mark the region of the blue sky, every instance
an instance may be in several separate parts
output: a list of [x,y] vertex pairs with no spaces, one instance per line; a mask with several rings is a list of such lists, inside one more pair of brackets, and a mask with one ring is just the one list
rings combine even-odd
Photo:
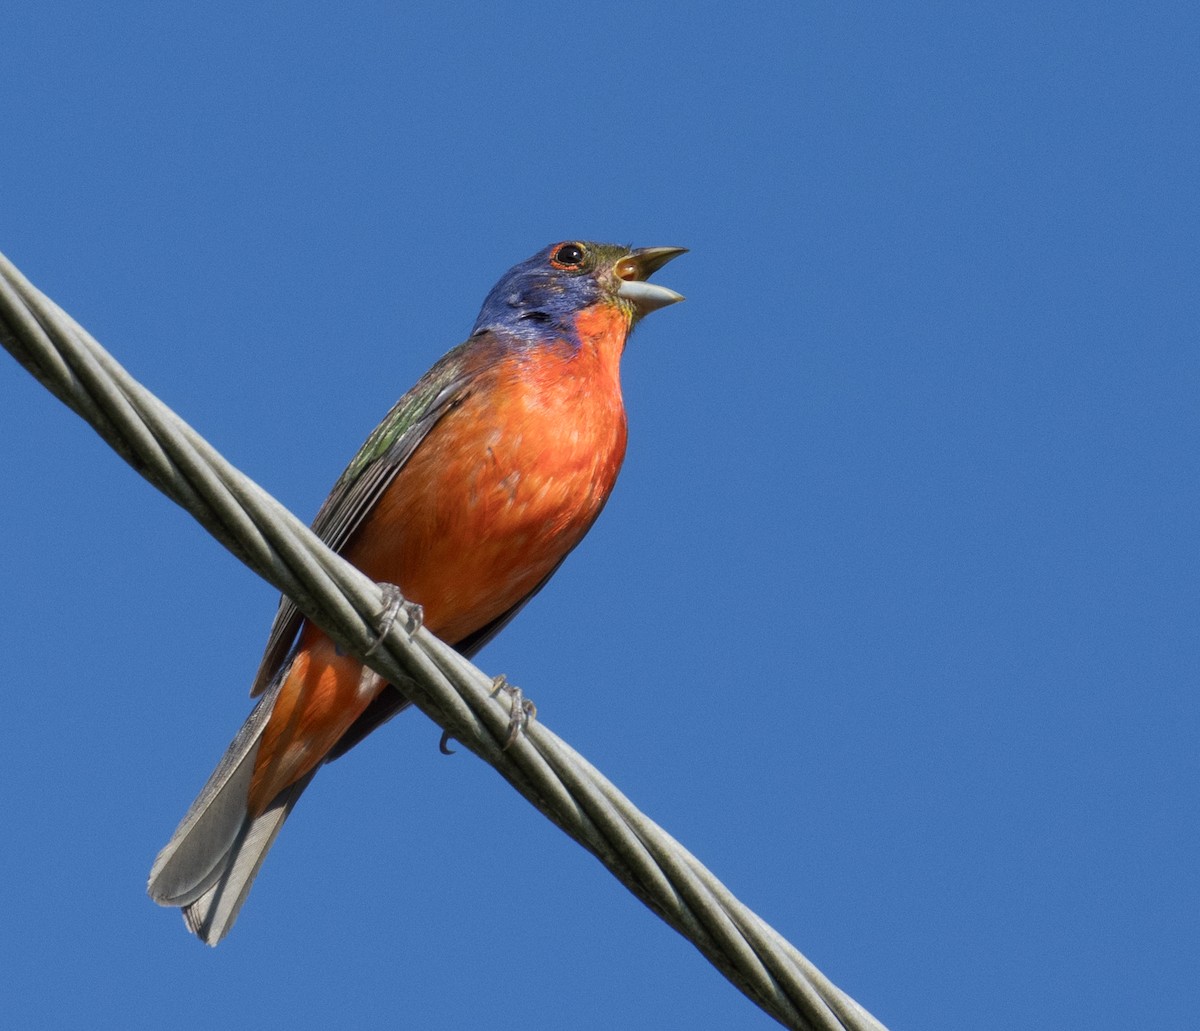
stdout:
[[[692,248],[657,278],[689,298],[645,321],[625,354],[630,456],[604,517],[547,590],[478,660],[527,689],[547,724],[570,741],[846,990],[893,1028],[1187,1026],[1197,1010],[1198,583],[1197,16],[1190,5],[836,5],[404,6],[346,2],[332,6],[8,4],[2,16],[0,249],[240,467],[307,519],[368,430],[436,357],[465,336],[488,289],[505,269],[553,240],[577,237]],[[418,714],[397,721],[317,779],[279,841],[231,938],[211,952],[143,895],[145,872],[240,723],[276,597],[6,357],[1,359],[0,637],[7,685],[0,731],[0,796],[7,909],[0,933],[0,1008],[11,1027],[769,1027],[773,1024],[482,763],[437,754],[438,731]]]

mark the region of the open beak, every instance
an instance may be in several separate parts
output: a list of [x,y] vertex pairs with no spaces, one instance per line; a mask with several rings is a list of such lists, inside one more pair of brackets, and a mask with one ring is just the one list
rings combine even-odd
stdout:
[[647,282],[649,276],[673,259],[686,252],[687,248],[667,247],[637,248],[616,263],[615,271],[621,283],[618,289],[618,295],[633,305],[637,319],[662,307],[684,300],[683,295],[660,285]]

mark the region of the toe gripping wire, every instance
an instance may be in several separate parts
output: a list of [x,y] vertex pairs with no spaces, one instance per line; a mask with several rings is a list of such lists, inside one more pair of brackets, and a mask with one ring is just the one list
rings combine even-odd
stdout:
[[135,380],[93,338],[0,254],[0,342],[33,376],[86,421],[146,479],[190,513],[233,554],[295,602],[304,615],[396,687],[452,737],[491,765],[539,810],[596,857],[639,899],[692,943],[734,985],[784,1026],[809,1031],[884,1031],[883,1025],[833,984],[776,931],[734,897],[696,858],[630,803],[604,776],[539,721],[510,737],[521,701],[412,620],[390,620],[381,636],[379,614],[397,606],[396,598],[332,552],[286,509],[221,457],[200,435]]

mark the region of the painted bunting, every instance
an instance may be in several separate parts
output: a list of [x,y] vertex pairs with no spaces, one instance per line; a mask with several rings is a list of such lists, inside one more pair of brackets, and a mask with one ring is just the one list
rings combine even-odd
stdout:
[[[626,424],[618,369],[629,332],[643,315],[683,299],[679,294],[646,280],[684,249],[664,247],[635,249],[580,241],[553,244],[507,272],[489,293],[468,340],[444,355],[390,411],[339,478],[312,524],[321,539],[377,582],[392,584],[423,610],[423,625],[469,657],[479,650],[537,593],[591,527],[613,489],[626,449]],[[188,929],[215,946],[230,929],[271,844],[300,795],[322,764],[339,756],[408,704],[399,692],[338,647],[283,598],[251,691],[260,700],[152,868],[148,890],[156,903],[182,908]]]

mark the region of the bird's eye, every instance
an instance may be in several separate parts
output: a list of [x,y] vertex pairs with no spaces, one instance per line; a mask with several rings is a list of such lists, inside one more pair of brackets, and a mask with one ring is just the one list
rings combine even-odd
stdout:
[[581,245],[574,243],[565,243],[556,250],[551,259],[551,263],[556,267],[567,270],[575,270],[581,267],[584,259],[584,251]]

